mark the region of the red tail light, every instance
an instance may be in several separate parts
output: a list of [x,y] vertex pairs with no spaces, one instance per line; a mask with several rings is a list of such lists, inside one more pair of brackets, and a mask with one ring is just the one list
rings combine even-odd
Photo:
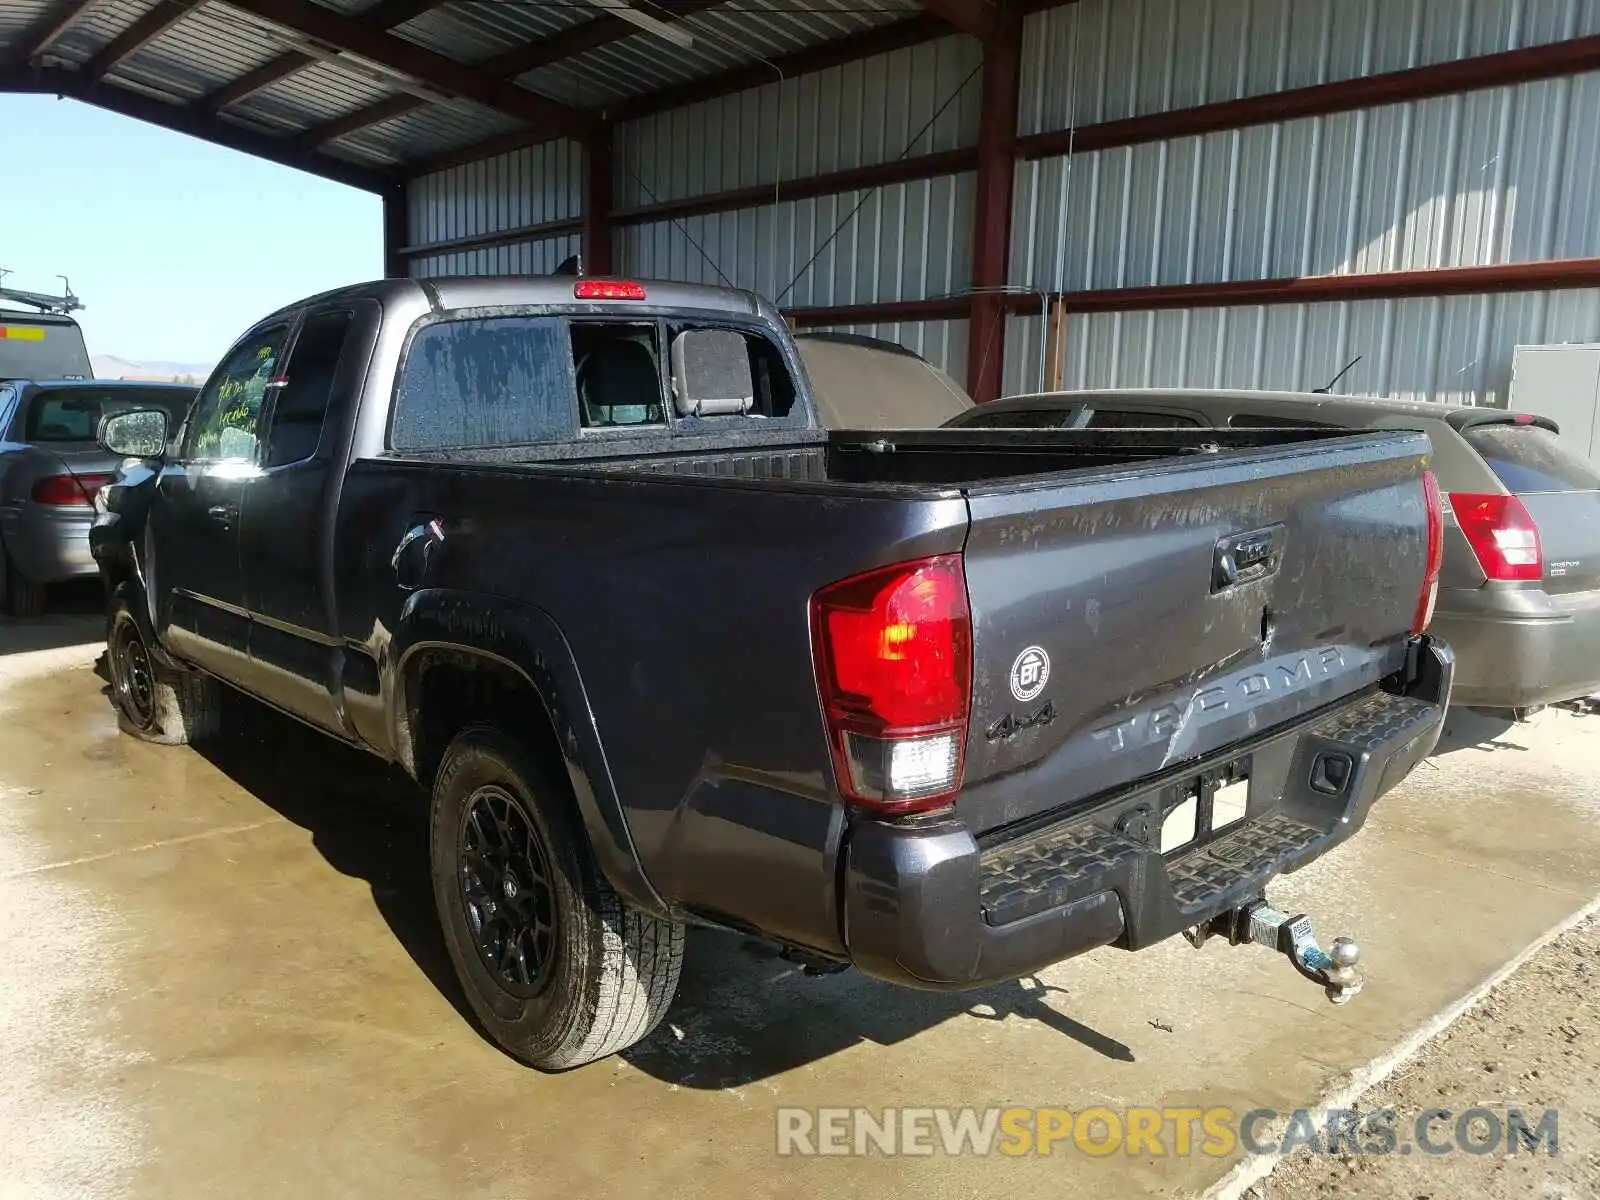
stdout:
[[110,483],[115,476],[108,474],[74,474],[41,477],[34,483],[31,493],[32,500],[37,503],[51,506],[92,508],[94,496],[98,489]]
[[853,801],[894,812],[918,811],[947,803],[959,789],[971,689],[971,624],[962,556],[944,555],[891,566],[830,585],[815,593],[811,603],[815,669],[841,791]]
[[1450,499],[1457,523],[1489,580],[1514,581],[1536,581],[1542,578],[1542,554],[1537,526],[1519,498],[1513,495],[1462,493],[1451,493]]
[[1423,478],[1427,517],[1427,548],[1425,576],[1412,627],[1413,636],[1422,634],[1431,622],[1436,603],[1443,556],[1443,529],[1442,498],[1436,476],[1430,471],[1424,471]]
[[595,279],[581,279],[574,285],[574,297],[578,299],[601,300],[645,300],[647,296],[644,287],[638,282],[630,281]]

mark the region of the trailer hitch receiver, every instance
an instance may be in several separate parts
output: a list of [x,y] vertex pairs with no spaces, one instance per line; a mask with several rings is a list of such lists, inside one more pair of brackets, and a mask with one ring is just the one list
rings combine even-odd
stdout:
[[1318,945],[1310,917],[1303,914],[1290,916],[1269,905],[1264,898],[1258,898],[1239,907],[1219,914],[1206,924],[1185,931],[1186,938],[1198,948],[1212,936],[1226,937],[1231,945],[1256,944],[1284,954],[1302,976],[1322,986],[1328,999],[1335,1004],[1345,1004],[1362,990],[1364,979],[1357,967],[1360,955],[1358,944],[1353,938],[1335,938],[1326,952]]

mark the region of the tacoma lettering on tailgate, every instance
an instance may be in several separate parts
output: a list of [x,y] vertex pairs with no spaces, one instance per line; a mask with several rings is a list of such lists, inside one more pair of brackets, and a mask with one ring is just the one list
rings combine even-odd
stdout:
[[1342,652],[1335,646],[1301,654],[1291,662],[1282,662],[1229,681],[1197,690],[1186,704],[1168,703],[1091,731],[1091,735],[1112,752],[1169,741],[1197,716],[1213,718],[1229,711],[1236,702],[1253,699],[1267,693],[1282,694],[1334,674],[1346,666]]

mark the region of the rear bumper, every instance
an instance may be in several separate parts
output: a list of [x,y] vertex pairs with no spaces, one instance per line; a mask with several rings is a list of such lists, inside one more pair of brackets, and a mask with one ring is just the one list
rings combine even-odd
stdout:
[[0,515],[0,534],[7,553],[30,582],[41,584],[52,583],[96,574],[98,568],[89,548],[89,532],[95,513],[89,508],[60,508],[29,503],[18,509],[7,510]]
[[[1130,949],[1144,948],[1258,896],[1271,878],[1309,863],[1357,832],[1375,800],[1396,785],[1437,743],[1450,693],[1453,663],[1449,647],[1425,637],[1415,644],[1415,668],[1396,693],[1376,692],[1241,747],[1083,811],[993,843],[979,843],[955,817],[915,824],[858,820],[849,834],[844,898],[846,941],[851,961],[866,973],[901,985],[937,989],[960,988],[1016,977],[1096,947],[1114,944]],[[1138,838],[1141,813],[1157,812],[1199,776],[1244,760],[1252,783],[1245,819],[1166,858],[1155,847],[1159,822],[1142,822],[1153,832]],[[1347,772],[1333,791],[1324,768],[1330,757],[1347,760]]]
[[1448,643],[1460,658],[1453,701],[1466,705],[1513,708],[1559,703],[1600,691],[1600,591],[1549,597],[1551,613],[1545,616],[1497,615],[1490,611],[1469,614],[1438,613],[1430,629]]

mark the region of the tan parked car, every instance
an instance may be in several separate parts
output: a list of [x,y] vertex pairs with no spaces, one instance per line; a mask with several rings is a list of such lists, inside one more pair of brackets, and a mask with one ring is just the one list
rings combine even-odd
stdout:
[[1555,421],[1500,409],[1296,393],[1184,390],[1119,390],[1015,396],[972,409],[948,422],[957,427],[1086,428],[1342,426],[1361,429],[1402,428],[1425,430],[1434,444],[1434,468],[1446,497],[1444,562],[1432,632],[1451,644],[1458,659],[1454,698],[1464,705],[1521,710],[1600,692],[1600,470],[1560,439]]

